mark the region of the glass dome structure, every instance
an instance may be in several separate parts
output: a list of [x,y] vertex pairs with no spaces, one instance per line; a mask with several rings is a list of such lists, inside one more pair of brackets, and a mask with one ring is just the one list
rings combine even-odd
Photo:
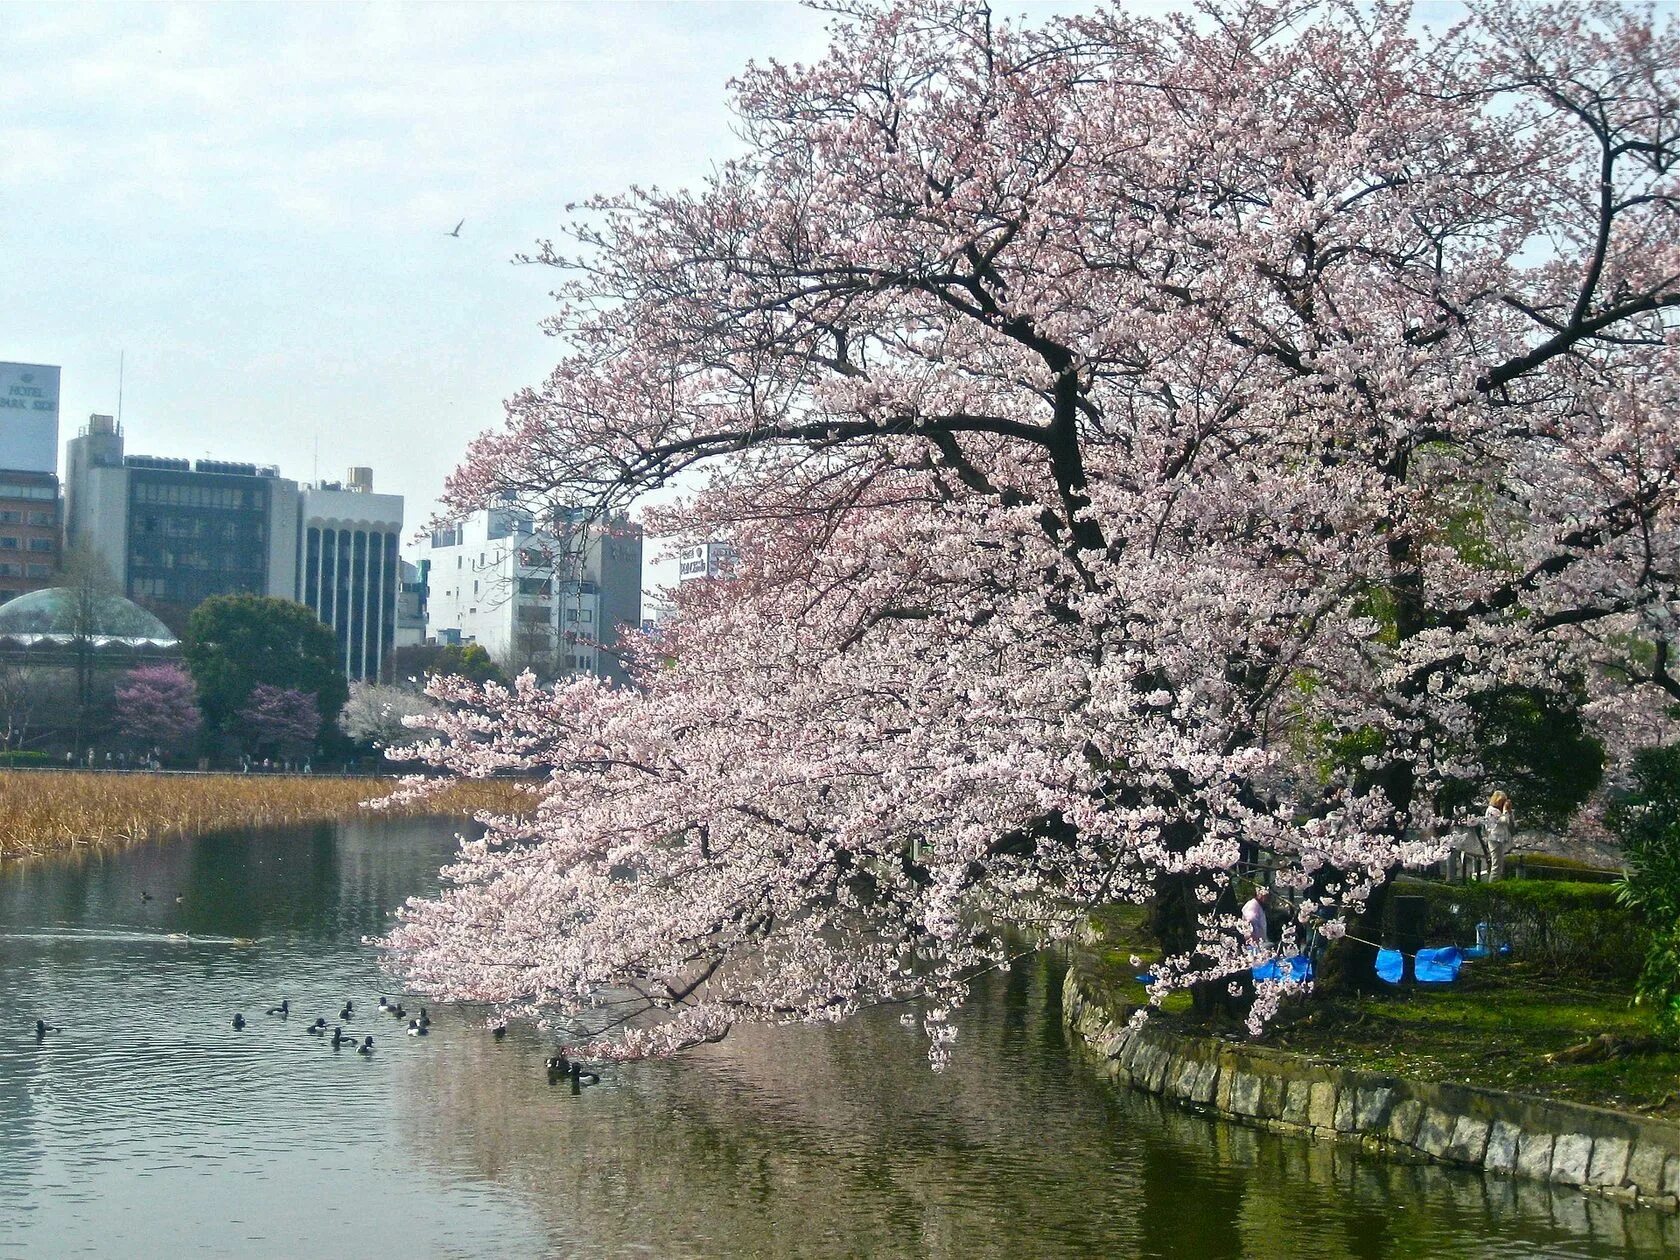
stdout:
[[[78,617],[78,603],[87,597],[71,588],[49,588],[21,595],[0,606],[0,639],[27,646],[39,643],[68,644],[85,636],[96,646],[119,645],[130,647],[176,648],[178,640],[162,621],[130,600],[114,594],[96,594],[91,597],[90,616]],[[78,623],[85,620],[91,623],[85,626]]]

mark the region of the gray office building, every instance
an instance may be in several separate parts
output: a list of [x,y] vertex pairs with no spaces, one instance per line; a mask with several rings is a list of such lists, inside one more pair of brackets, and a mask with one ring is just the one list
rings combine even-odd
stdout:
[[215,595],[257,594],[303,602],[335,632],[347,677],[374,680],[394,643],[402,578],[398,553],[403,511],[402,496],[373,494],[371,469],[352,468],[346,482],[304,486],[279,476],[277,468],[210,460],[191,460],[125,454],[121,428],[110,416],[96,415],[68,446],[66,537],[71,546],[85,546],[101,557],[123,593],[179,632],[194,606]]
[[295,598],[298,484],[280,477],[276,468],[249,464],[125,454],[122,430],[111,416],[93,415],[82,432],[67,445],[66,540],[70,547],[86,547],[102,558],[124,594],[179,631],[190,611],[205,599],[224,594],[267,594]]

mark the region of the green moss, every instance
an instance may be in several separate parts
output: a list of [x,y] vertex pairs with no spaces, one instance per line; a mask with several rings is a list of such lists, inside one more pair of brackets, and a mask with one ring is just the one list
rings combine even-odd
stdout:
[[1437,989],[1423,988],[1370,998],[1316,999],[1287,1011],[1265,1038],[1268,1044],[1318,1056],[1345,1066],[1435,1081],[1447,1081],[1680,1117],[1680,1052],[1661,1051],[1591,1064],[1547,1063],[1546,1056],[1606,1033],[1630,1042],[1652,1035],[1651,1020],[1631,1004],[1631,984],[1593,986],[1584,981],[1566,982],[1525,963],[1469,964],[1454,987]]

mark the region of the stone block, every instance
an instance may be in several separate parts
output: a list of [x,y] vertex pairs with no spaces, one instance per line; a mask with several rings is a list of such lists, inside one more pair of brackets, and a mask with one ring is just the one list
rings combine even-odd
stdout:
[[1680,1155],[1668,1157],[1665,1162],[1662,1188],[1662,1193],[1680,1196]]
[[1630,1153],[1630,1143],[1626,1138],[1599,1137],[1594,1144],[1587,1176],[1586,1184],[1599,1187],[1612,1188],[1621,1186],[1627,1173]]
[[1151,1092],[1159,1094],[1164,1092],[1169,1075],[1173,1067],[1175,1060],[1171,1052],[1165,1047],[1161,1047],[1152,1062],[1146,1081],[1146,1088]]
[[1389,1087],[1366,1087],[1355,1091],[1354,1126],[1359,1132],[1371,1132],[1380,1131],[1386,1121],[1394,1090]]
[[1668,1157],[1667,1149],[1647,1140],[1641,1140],[1634,1145],[1630,1154],[1625,1178],[1625,1182],[1637,1188],[1642,1194],[1647,1196],[1661,1193],[1664,1165]]
[[1465,1115],[1458,1115],[1454,1123],[1453,1131],[1445,1153],[1445,1157],[1459,1163],[1475,1166],[1482,1164],[1489,1137],[1490,1127],[1488,1123]]
[[1135,1072],[1137,1061],[1146,1043],[1144,1037],[1135,1035],[1125,1039],[1120,1051],[1119,1060],[1121,1067],[1129,1074]]
[[1335,1084],[1329,1081],[1316,1081],[1311,1086],[1309,1106],[1309,1121],[1312,1126],[1325,1129],[1334,1128],[1334,1118],[1337,1106],[1337,1090]]
[[1406,1099],[1394,1106],[1389,1115],[1386,1127],[1386,1135],[1393,1141],[1408,1146],[1415,1146],[1423,1111],[1422,1103],[1414,1099]]
[[1186,1059],[1179,1062],[1168,1090],[1175,1099],[1188,1099],[1192,1096],[1199,1065],[1195,1060]]
[[1451,1144],[1457,1117],[1433,1107],[1425,1107],[1414,1146],[1435,1158],[1446,1158]]
[[1304,1078],[1297,1078],[1287,1082],[1281,1119],[1290,1125],[1305,1126],[1309,1123],[1311,1089],[1312,1082]]
[[1222,1062],[1213,1100],[1214,1107],[1221,1112],[1229,1113],[1234,1080],[1240,1072],[1228,1062]]
[[1586,1183],[1591,1163],[1593,1140],[1590,1136],[1582,1134],[1564,1134],[1558,1136],[1554,1145],[1550,1179],[1555,1182],[1578,1186]]
[[1540,1180],[1550,1180],[1555,1144],[1554,1134],[1525,1132],[1519,1137],[1518,1146],[1516,1172],[1518,1176]]
[[1216,1060],[1208,1059],[1199,1064],[1197,1076],[1191,1097],[1194,1102],[1204,1105],[1208,1104],[1214,1099],[1219,1077],[1219,1066]]
[[1258,1108],[1258,1113],[1262,1118],[1275,1120],[1282,1116],[1285,1091],[1288,1081],[1279,1075],[1268,1073],[1261,1077],[1261,1084]]
[[1239,1071],[1233,1073],[1229,1109],[1234,1114],[1245,1116],[1258,1116],[1261,1091],[1261,1079],[1251,1072]]
[[1516,1168],[1518,1143],[1521,1132],[1516,1126],[1504,1121],[1495,1121],[1489,1130],[1483,1162],[1483,1167],[1492,1173],[1510,1174]]
[[1333,1121],[1336,1131],[1340,1133],[1350,1133],[1355,1131],[1355,1109],[1357,1088],[1349,1085],[1339,1089]]

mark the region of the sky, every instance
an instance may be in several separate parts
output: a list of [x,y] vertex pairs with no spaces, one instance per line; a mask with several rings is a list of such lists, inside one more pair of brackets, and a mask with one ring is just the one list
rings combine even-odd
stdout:
[[405,494],[408,521],[422,524],[469,438],[501,421],[503,399],[547,376],[560,348],[540,330],[558,274],[510,260],[563,227],[566,203],[633,183],[690,187],[736,149],[725,83],[751,59],[812,60],[823,48],[823,15],[789,4],[0,5],[0,155],[0,360],[61,365],[60,443],[98,412],[120,410],[130,453],[274,463],[295,480],[339,479],[349,465],[372,465],[376,490]]

